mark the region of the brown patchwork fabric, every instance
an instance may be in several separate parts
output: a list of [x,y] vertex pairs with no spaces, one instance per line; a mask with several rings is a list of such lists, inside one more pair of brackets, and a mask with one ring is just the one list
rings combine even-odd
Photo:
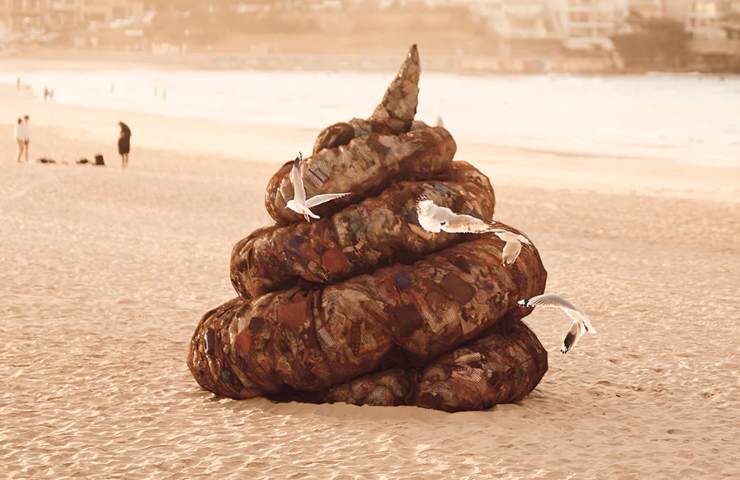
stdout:
[[[332,285],[314,289],[297,287],[266,294],[251,301],[236,299],[205,315],[191,343],[191,359],[198,359],[200,363],[191,362],[191,369],[201,385],[221,395],[237,398],[280,393],[289,390],[318,391],[376,370],[399,351],[423,364],[477,337],[515,308],[517,300],[544,292],[546,273],[535,248],[526,245],[514,266],[506,267],[501,262],[501,241],[494,235],[485,235],[469,242],[459,244],[430,255],[410,265],[394,265]],[[209,351],[207,333],[216,330],[217,345]],[[224,378],[222,371],[226,365],[232,372]],[[515,281],[522,276],[526,281]]]
[[383,98],[369,119],[353,119],[348,122],[341,122],[330,126],[321,131],[317,137],[311,156],[316,156],[320,151],[326,148],[332,149],[349,143],[353,138],[366,136],[371,133],[382,134],[396,134],[405,133],[409,131],[413,123],[418,104],[418,84],[421,73],[417,45],[412,45],[396,76],[386,91]]
[[496,404],[519,401],[534,389],[547,370],[547,353],[534,334],[517,318],[511,316],[501,320],[489,331],[477,339],[434,360],[421,370],[398,367],[359,377],[346,383],[331,388],[328,392],[312,399],[321,402],[343,402],[358,405],[392,406],[411,405],[448,411],[480,410],[489,408]]
[[408,263],[426,254],[471,238],[467,235],[427,232],[419,226],[416,211],[417,200],[424,198],[459,212],[487,219],[492,219],[495,203],[495,197],[487,177],[467,163],[458,161],[453,163],[450,169],[430,180],[398,182],[375,197],[371,197],[320,220],[258,230],[236,244],[231,256],[231,279],[235,289],[243,298],[253,298],[301,280],[324,284],[332,283],[396,262]]
[[[263,396],[273,399],[381,405],[412,405],[449,411],[486,409],[498,403],[519,401],[535,388],[547,369],[547,354],[533,333],[520,320],[529,312],[515,302],[544,292],[547,274],[534,245],[523,245],[519,258],[510,267],[502,264],[503,241],[494,235],[431,233],[420,227],[415,207],[420,198],[489,221],[494,214],[495,194],[487,177],[467,163],[453,160],[457,145],[447,130],[414,121],[418,98],[419,60],[415,45],[371,117],[331,125],[318,134],[311,157],[300,164],[307,197],[323,193],[352,192],[349,196],[319,206],[314,211],[323,218],[309,223],[285,207],[294,194],[288,177],[293,162],[287,163],[271,178],[266,190],[266,208],[278,224],[257,230],[235,245],[231,258],[230,279],[239,296],[202,316],[190,343],[188,365],[197,383],[214,394],[239,399]],[[499,223],[499,227],[521,232]]]
[[[415,124],[409,132],[398,134],[383,134],[371,133],[366,136],[353,138],[348,144],[332,148],[325,148],[301,164],[301,171],[307,198],[320,194],[350,192],[350,196],[327,203],[313,209],[319,216],[326,216],[346,206],[378,193],[395,181],[414,179],[428,179],[445,170],[450,166],[457,148],[454,139],[444,127],[432,127],[422,124]],[[266,195],[266,210],[278,224],[284,225],[303,221],[303,217],[286,208],[287,202],[293,198],[293,187],[288,177],[293,163],[285,165],[273,176],[268,185]]]

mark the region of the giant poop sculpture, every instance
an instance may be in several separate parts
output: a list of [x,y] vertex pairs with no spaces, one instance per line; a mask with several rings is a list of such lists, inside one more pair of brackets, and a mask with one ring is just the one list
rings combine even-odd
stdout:
[[465,161],[452,161],[457,147],[448,130],[415,121],[420,70],[417,48],[413,47],[370,119],[356,119],[330,126],[319,134],[311,156],[300,165],[307,196],[330,192],[352,192],[350,196],[316,207],[320,220],[308,223],[285,206],[294,195],[289,175],[293,162],[286,163],[271,179],[266,190],[266,208],[277,224],[258,230],[236,244],[231,257],[231,281],[239,297],[203,315],[190,342],[188,365],[199,385],[215,394],[240,399],[262,396],[274,399],[380,405],[412,405],[451,411],[487,409],[495,404],[519,401],[535,388],[547,369],[547,353],[533,333],[520,320],[531,311],[515,302],[543,293],[547,275],[535,246],[525,245],[514,265],[504,266],[501,257],[503,242],[492,234],[477,235],[430,233],[419,226],[415,204],[421,198],[487,220],[493,217],[496,196],[487,177]]

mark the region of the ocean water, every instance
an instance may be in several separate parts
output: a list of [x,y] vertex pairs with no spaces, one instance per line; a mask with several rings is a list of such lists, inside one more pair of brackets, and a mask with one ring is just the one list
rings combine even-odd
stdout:
[[[588,77],[561,75],[522,76],[471,76],[425,72],[422,76],[418,118],[433,124],[439,116],[458,141],[472,141],[562,152],[654,158],[701,164],[740,166],[740,77],[659,74],[639,76]],[[213,119],[242,124],[291,125],[319,129],[335,122],[369,115],[394,74],[275,71],[222,71],[141,69],[115,71],[38,71],[21,75],[39,97],[46,85],[54,88],[56,103],[144,112],[168,116]],[[0,82],[14,84],[18,73],[0,73]]]

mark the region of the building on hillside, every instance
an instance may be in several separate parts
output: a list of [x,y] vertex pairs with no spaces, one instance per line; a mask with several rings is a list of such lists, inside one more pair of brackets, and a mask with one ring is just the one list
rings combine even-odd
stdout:
[[86,27],[92,22],[110,25],[114,20],[141,19],[144,14],[143,2],[131,0],[0,0],[0,22],[4,23],[10,31],[19,32],[34,30],[41,30],[55,32],[78,29]]
[[552,33],[548,31],[546,23],[546,7],[543,2],[535,0],[522,0],[516,1],[508,0],[502,0],[498,2],[497,11],[495,15],[491,17],[494,28],[500,36],[507,38],[534,39],[542,39],[550,37]]
[[[484,21],[492,31],[502,38],[543,38],[547,36],[544,21],[544,13],[545,7],[542,1],[534,0],[484,0],[476,2],[457,2],[456,5],[466,7],[476,16]],[[454,5],[448,2],[448,6]]]
[[629,0],[628,9],[629,7],[629,15],[638,17],[642,19],[649,19],[664,18],[664,0]]
[[80,11],[82,10],[84,0],[48,0],[48,7],[45,16],[45,27],[53,31],[65,31],[74,29],[80,27],[82,23]]
[[727,71],[740,72],[740,0],[695,0],[687,17],[686,28],[692,35],[691,48],[692,52],[702,61],[702,70],[715,71]]
[[663,13],[665,18],[685,23],[695,0],[663,0]]
[[613,47],[609,38],[625,29],[628,12],[628,0],[550,0],[552,8],[557,12],[565,46],[570,49],[581,50],[612,50]]
[[139,19],[143,17],[144,13],[144,8],[143,3],[130,0],[72,0],[83,2],[80,10],[80,14],[84,23],[96,22],[101,23],[107,23],[132,19]]
[[37,30],[44,30],[45,16],[48,6],[48,0],[0,0],[0,19],[8,31],[15,32],[19,32]]
[[562,42],[559,31],[555,26],[547,4],[541,0],[488,0],[471,6],[470,9],[473,14],[484,20],[489,29],[496,34],[500,69],[512,71],[552,71],[552,59],[559,57],[562,49]]
[[705,39],[715,39],[734,38],[734,32],[740,25],[740,0],[694,0],[686,20],[686,28],[691,33],[694,38]]
[[725,37],[725,33],[722,27],[725,2],[717,0],[695,0],[693,3],[686,20],[686,28],[691,33],[694,38],[709,39],[721,39]]

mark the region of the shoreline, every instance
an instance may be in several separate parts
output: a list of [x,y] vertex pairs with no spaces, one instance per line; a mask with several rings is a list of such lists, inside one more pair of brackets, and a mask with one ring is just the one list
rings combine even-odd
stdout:
[[[355,53],[351,52],[303,52],[279,51],[267,53],[246,53],[239,51],[195,51],[185,54],[160,54],[136,51],[82,50],[41,50],[25,52],[21,54],[0,54],[0,70],[11,64],[15,69],[42,70],[49,65],[67,69],[108,68],[138,68],[183,69],[221,71],[283,71],[373,73],[394,71],[398,61],[398,50],[389,48],[376,52]],[[520,76],[555,75],[581,77],[605,77],[648,76],[654,74],[673,76],[693,75],[728,78],[740,77],[740,71],[705,71],[688,68],[665,70],[649,68],[616,69],[592,69],[552,71],[491,68],[490,63],[498,57],[487,55],[470,55],[468,60],[462,63],[456,59],[456,55],[431,49],[425,56],[425,71],[470,76]]]
[[[0,102],[8,106],[7,111],[30,115],[35,133],[31,153],[34,158],[45,156],[73,163],[78,158],[58,158],[60,154],[44,146],[41,133],[47,128],[51,135],[99,145],[97,149],[106,152],[106,158],[115,158],[116,122],[123,120],[132,127],[132,160],[136,158],[139,148],[189,155],[209,156],[270,164],[281,164],[289,160],[300,151],[309,152],[320,129],[285,125],[279,126],[240,124],[209,120],[190,119],[100,108],[70,106],[51,103],[47,104],[26,93],[19,93],[12,87],[0,85]],[[525,187],[585,191],[614,194],[638,194],[651,196],[701,199],[735,203],[740,202],[740,167],[693,164],[647,157],[624,157],[486,143],[453,132],[459,148],[455,158],[479,164],[494,181]],[[7,121],[9,136],[11,115]]]

